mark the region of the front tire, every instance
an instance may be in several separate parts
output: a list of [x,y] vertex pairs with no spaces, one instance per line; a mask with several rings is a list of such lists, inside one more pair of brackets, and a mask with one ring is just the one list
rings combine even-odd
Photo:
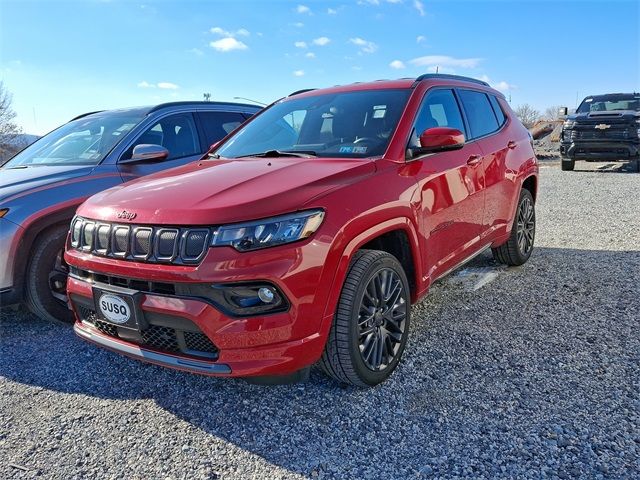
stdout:
[[66,286],[68,269],[63,257],[65,241],[68,229],[66,225],[52,228],[42,233],[36,240],[32,248],[32,257],[26,271],[25,302],[31,312],[40,318],[50,322],[68,324],[73,323],[73,316],[67,305]]
[[506,243],[496,248],[492,248],[492,252],[495,260],[510,266],[518,266],[524,264],[529,258],[533,250],[534,244],[536,223],[535,210],[535,204],[531,193],[527,189],[522,189],[520,195],[517,209],[509,239]]
[[561,161],[561,170],[564,171],[573,171],[575,167],[575,160],[573,159],[564,159],[564,157]]
[[320,361],[320,367],[330,376],[342,383],[363,387],[376,385],[387,379],[397,367],[407,342],[410,318],[410,296],[408,280],[402,266],[394,256],[382,251],[362,250],[355,255],[344,283],[325,349]]

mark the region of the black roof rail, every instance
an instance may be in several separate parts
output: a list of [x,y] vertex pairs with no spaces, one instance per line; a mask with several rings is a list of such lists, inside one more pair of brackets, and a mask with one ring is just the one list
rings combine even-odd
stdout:
[[77,116],[68,121],[70,122],[76,120],[92,114],[103,112],[105,110],[100,110],[98,111],[93,111],[84,113]]
[[289,97],[300,94],[316,90],[316,88],[306,88],[308,89],[303,89],[295,91],[288,95],[288,97]]
[[423,80],[432,79],[442,79],[463,81],[470,82],[478,84],[489,87],[490,86],[487,82],[477,79],[469,77],[457,75],[447,74],[428,73],[418,76],[415,80],[416,83]]
[[246,107],[250,107],[253,109],[262,107],[246,103],[229,102],[215,101],[177,101],[175,102],[170,102],[159,104],[150,108],[147,114],[154,112],[163,108],[180,106],[199,105],[203,106],[214,105],[229,105]]

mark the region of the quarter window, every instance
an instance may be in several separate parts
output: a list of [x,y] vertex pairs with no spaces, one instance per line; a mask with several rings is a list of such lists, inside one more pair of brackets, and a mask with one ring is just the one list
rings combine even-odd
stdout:
[[498,130],[499,126],[497,119],[488,97],[485,93],[471,90],[460,90],[459,93],[468,121],[470,129],[470,139],[478,138],[489,134]]
[[452,90],[444,89],[440,89],[428,93],[419,111],[409,144],[410,148],[420,147],[419,137],[426,129],[437,127],[448,127],[457,129],[464,132],[464,125],[458,105]]
[[506,119],[505,115],[500,104],[498,100],[495,96],[491,95],[490,94],[489,98],[495,114],[497,118],[499,126],[503,125]]

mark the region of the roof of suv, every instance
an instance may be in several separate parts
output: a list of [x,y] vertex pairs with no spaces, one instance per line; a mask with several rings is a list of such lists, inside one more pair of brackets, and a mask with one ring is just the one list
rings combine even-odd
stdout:
[[312,95],[316,91],[322,91],[341,92],[367,90],[386,89],[408,89],[415,86],[422,81],[451,82],[465,83],[488,88],[491,88],[487,82],[474,78],[456,75],[430,73],[421,75],[416,78],[404,78],[393,80],[379,80],[368,82],[357,82],[345,85],[338,85],[331,87],[319,89],[311,89],[299,90],[290,94],[289,97],[297,95],[309,94]]
[[90,115],[100,113],[121,112],[119,113],[127,112],[142,115],[147,115],[153,112],[165,109],[180,107],[208,107],[215,107],[226,106],[244,109],[257,112],[264,107],[245,103],[208,101],[177,101],[175,102],[169,102],[155,105],[106,110],[87,112],[72,118],[71,121]]

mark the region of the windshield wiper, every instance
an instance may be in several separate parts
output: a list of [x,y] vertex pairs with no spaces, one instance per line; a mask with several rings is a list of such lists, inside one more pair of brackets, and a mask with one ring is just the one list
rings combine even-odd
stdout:
[[316,152],[311,150],[305,151],[302,150],[294,151],[269,150],[264,152],[250,154],[237,157],[235,158],[254,157],[270,158],[277,157],[291,157],[308,158],[317,156]]

